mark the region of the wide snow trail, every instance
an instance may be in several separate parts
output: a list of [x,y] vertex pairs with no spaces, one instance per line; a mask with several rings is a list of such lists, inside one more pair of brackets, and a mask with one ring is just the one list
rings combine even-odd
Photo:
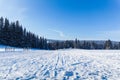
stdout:
[[67,50],[49,51],[32,51],[14,52],[0,52],[0,80],[120,80],[120,51],[110,50],[84,50],[70,49],[72,50]]

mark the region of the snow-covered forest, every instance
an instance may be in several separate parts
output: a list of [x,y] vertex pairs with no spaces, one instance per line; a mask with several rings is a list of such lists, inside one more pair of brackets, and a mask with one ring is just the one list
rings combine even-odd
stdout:
[[[120,51],[118,50],[108,50],[109,49],[120,49],[120,42],[111,41],[111,40],[101,41],[97,41],[77,40],[79,39],[71,40],[57,40],[47,39],[43,37],[39,37],[39,36],[31,32],[26,30],[26,28],[23,28],[21,24],[19,24],[19,21],[13,22],[9,22],[9,21],[6,17],[5,19],[1,17],[0,20],[0,80],[119,80],[120,78],[120,60],[119,55],[120,57]],[[94,50],[96,49],[101,49],[99,50]],[[106,50],[103,49],[108,49]]]
[[120,0],[0,0],[0,80],[120,80]]
[[13,47],[28,48],[34,48],[41,49],[50,50],[63,49],[70,48],[85,49],[120,49],[120,42],[115,42],[110,40],[102,41],[93,41],[95,40],[87,41],[86,40],[82,41],[77,39],[73,40],[61,40],[63,41],[57,40],[53,40],[42,37],[39,36],[31,32],[26,30],[26,28],[22,28],[24,27],[19,23],[19,21],[14,22],[10,22],[6,17],[5,20],[2,16],[0,19],[0,44],[5,45],[11,46]]

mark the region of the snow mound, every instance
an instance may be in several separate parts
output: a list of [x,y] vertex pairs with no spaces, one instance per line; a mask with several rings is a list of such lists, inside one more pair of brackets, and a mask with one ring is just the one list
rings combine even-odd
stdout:
[[120,51],[110,50],[76,50],[72,49],[70,50],[46,51],[42,50],[38,51],[31,51],[13,52],[8,52],[0,53],[0,80],[120,80]]

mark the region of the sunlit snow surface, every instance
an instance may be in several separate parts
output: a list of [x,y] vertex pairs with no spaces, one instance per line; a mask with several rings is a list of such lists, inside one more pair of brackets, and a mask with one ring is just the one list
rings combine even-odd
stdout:
[[7,52],[0,52],[0,80],[120,80],[120,51],[114,50],[85,50],[69,49],[71,50],[67,50],[49,51],[42,51],[44,50],[36,51],[25,51]]

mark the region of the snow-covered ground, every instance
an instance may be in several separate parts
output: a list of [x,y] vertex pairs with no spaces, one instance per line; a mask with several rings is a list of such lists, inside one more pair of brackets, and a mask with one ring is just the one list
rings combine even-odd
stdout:
[[85,50],[69,49],[71,50],[46,51],[42,50],[38,51],[25,51],[7,52],[0,52],[0,80],[120,80],[120,51],[118,50]]
[[11,51],[24,51],[25,49],[13,47],[4,45],[0,45],[0,52]]

